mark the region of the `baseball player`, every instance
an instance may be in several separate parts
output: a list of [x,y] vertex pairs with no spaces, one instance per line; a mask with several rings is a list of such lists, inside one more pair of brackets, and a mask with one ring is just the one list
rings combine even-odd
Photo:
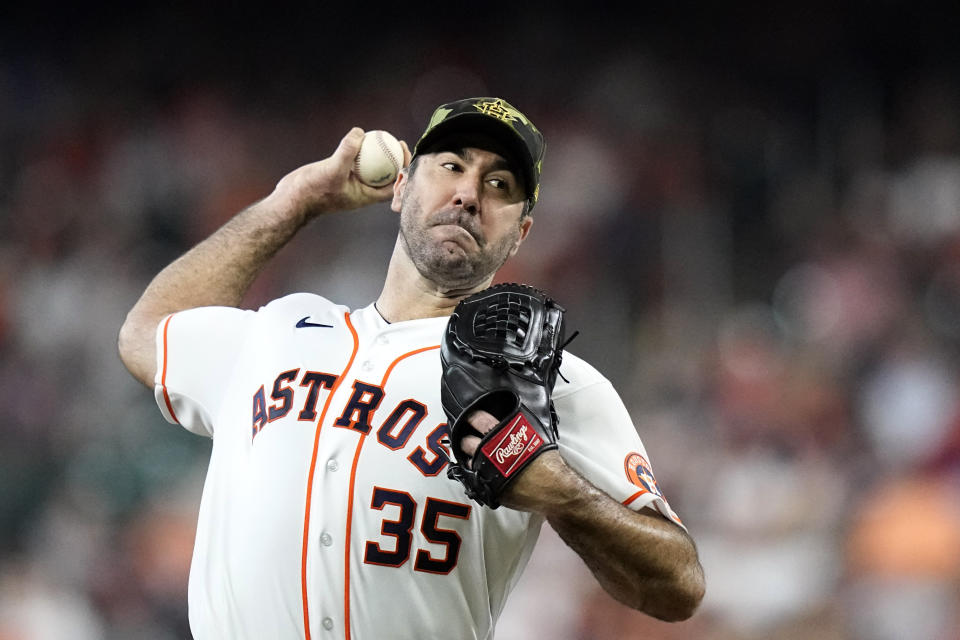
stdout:
[[[121,358],[135,378],[152,389],[164,418],[214,442],[202,498],[189,587],[189,622],[195,639],[330,638],[493,638],[497,618],[531,553],[544,519],[582,557],[602,586],[619,601],[664,620],[689,618],[703,596],[704,581],[694,544],[656,484],[647,454],[624,405],[607,379],[584,361],[566,352],[551,398],[559,423],[559,447],[531,460],[498,495],[499,509],[471,500],[447,471],[452,465],[449,421],[441,404],[441,339],[451,313],[461,300],[488,287],[500,266],[518,250],[532,227],[544,147],[542,136],[530,120],[501,98],[472,98],[438,107],[412,154],[404,143],[404,168],[391,188],[363,186],[350,171],[364,131],[352,128],[329,158],[301,167],[284,177],[269,196],[247,208],[156,276],[127,316],[118,340]],[[320,216],[390,199],[400,227],[381,295],[366,307],[353,310],[311,293],[288,294],[255,311],[235,308],[261,268],[303,225]],[[467,416],[473,432],[457,444],[468,471],[484,436],[498,425],[498,417],[480,409]]]

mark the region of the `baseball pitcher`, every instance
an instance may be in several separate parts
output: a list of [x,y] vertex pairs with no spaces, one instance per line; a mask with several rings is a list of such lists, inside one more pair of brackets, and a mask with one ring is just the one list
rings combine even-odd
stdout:
[[[704,582],[695,546],[655,481],[649,457],[617,392],[600,372],[564,349],[571,338],[563,306],[548,293],[518,283],[490,286],[497,271],[519,249],[532,229],[544,151],[543,136],[528,118],[501,98],[471,98],[438,107],[412,152],[403,144],[403,168],[392,185],[376,188],[363,184],[351,170],[365,132],[354,127],[329,158],[293,170],[268,194],[159,273],[130,311],[118,337],[121,358],[134,377],[150,388],[165,419],[214,442],[201,503],[189,588],[189,619],[196,639],[284,639],[493,638],[498,615],[531,554],[544,520],[581,556],[604,589],[624,604],[668,621],[690,617],[703,596]],[[264,264],[307,223],[332,213],[388,200],[400,226],[381,294],[374,303],[354,310],[311,292],[278,298],[254,312],[237,306]]]

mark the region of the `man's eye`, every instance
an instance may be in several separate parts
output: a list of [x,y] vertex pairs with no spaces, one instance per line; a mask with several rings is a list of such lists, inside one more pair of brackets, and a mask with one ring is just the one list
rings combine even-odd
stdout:
[[446,162],[439,165],[442,167],[448,170],[452,171],[457,170],[458,166],[455,162]]
[[508,188],[508,184],[505,180],[497,178],[493,178],[489,180],[491,185],[498,189],[504,190]]

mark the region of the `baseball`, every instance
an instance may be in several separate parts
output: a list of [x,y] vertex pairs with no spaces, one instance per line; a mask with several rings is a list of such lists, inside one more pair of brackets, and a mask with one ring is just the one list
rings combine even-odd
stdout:
[[365,132],[360,150],[355,158],[353,172],[362,183],[374,187],[383,187],[393,182],[403,165],[404,156],[403,149],[399,141],[388,132],[379,130]]

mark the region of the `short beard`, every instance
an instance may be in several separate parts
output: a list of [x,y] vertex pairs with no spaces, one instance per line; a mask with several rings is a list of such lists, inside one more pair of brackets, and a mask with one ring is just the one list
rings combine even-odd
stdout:
[[474,236],[479,248],[478,252],[470,253],[450,252],[428,236],[428,229],[439,219],[449,219],[457,214],[449,212],[434,215],[427,226],[418,226],[418,221],[423,220],[421,205],[411,191],[407,190],[401,202],[400,237],[406,253],[422,277],[444,290],[467,289],[472,288],[493,276],[507,260],[519,237],[519,226],[495,245],[491,245],[477,235],[468,224],[457,223]]

